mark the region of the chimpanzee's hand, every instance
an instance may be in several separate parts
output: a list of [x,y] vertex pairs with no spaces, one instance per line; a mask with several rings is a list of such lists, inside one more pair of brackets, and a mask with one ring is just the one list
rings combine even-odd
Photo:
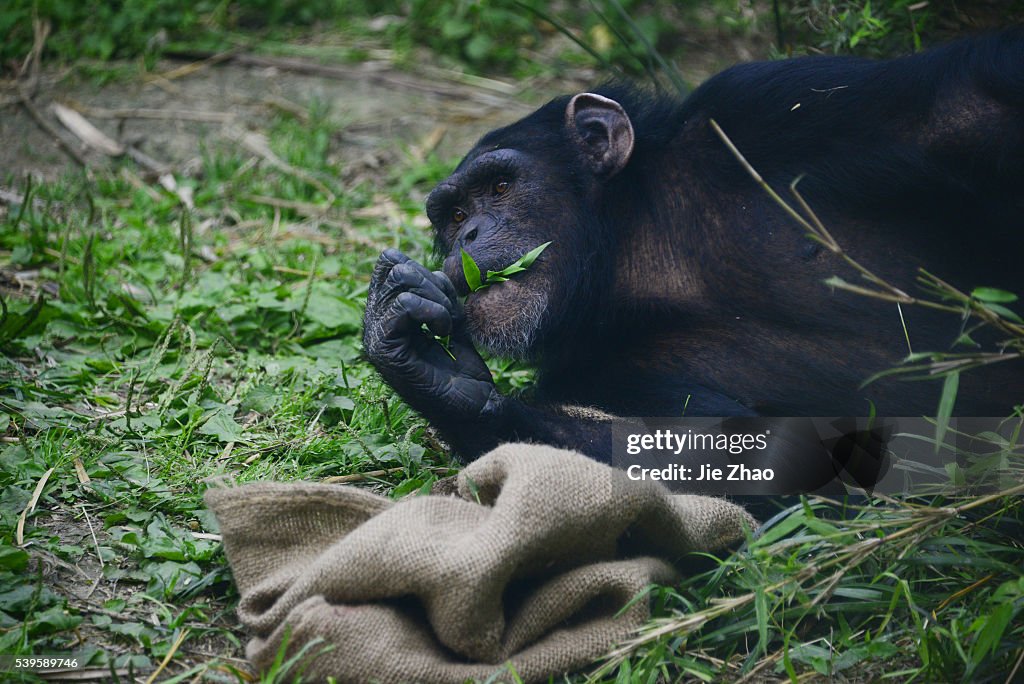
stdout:
[[[478,419],[488,411],[493,411],[502,398],[493,383],[489,370],[469,340],[465,328],[463,311],[452,283],[442,272],[432,272],[395,249],[389,249],[382,254],[375,267],[370,285],[364,319],[364,348],[371,361],[385,379],[406,401],[429,419],[453,422]],[[447,350],[434,336],[448,337]]]

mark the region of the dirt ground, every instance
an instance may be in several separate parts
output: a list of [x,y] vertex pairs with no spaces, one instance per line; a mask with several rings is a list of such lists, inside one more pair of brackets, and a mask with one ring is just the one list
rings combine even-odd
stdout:
[[[42,76],[34,102],[35,108],[94,170],[113,161],[81,143],[54,117],[52,103],[59,103],[83,113],[90,122],[113,139],[134,146],[157,163],[184,170],[203,144],[232,140],[239,130],[260,130],[278,110],[288,111],[302,117],[315,101],[344,127],[337,149],[343,160],[375,164],[380,151],[393,148],[395,142],[413,143],[443,124],[450,144],[464,150],[482,133],[528,112],[530,107],[515,97],[518,87],[494,81],[476,88],[436,76],[432,80],[398,72],[382,61],[332,68],[327,76],[299,73],[279,66],[230,63],[196,67],[191,74],[174,77],[176,70],[190,63],[167,61],[159,65],[159,71],[174,78],[147,77],[115,81],[99,86],[81,79],[65,79],[53,72]],[[0,117],[0,174],[54,179],[75,166],[69,156],[59,148],[51,132],[44,130],[22,105],[11,102]],[[455,96],[463,89],[468,95]]]
[[[521,117],[547,99],[601,82],[603,76],[589,69],[576,69],[565,75],[517,83],[507,79],[476,78],[420,62],[412,72],[392,66],[387,51],[377,51],[379,57],[357,64],[321,64],[309,59],[261,58],[243,53],[229,60],[165,59],[153,71],[132,76],[133,64],[119,64],[121,76],[102,85],[71,70],[44,69],[33,92],[34,109],[54,128],[47,132],[20,102],[12,83],[0,84],[0,184],[20,183],[28,173],[40,179],[54,179],[77,166],[54,138],[55,133],[80,153],[90,168],[103,168],[114,161],[86,146],[57,121],[52,106],[57,102],[83,113],[90,122],[114,140],[133,146],[158,164],[186,174],[201,145],[236,139],[238,130],[261,130],[275,113],[284,110],[302,116],[315,101],[344,127],[337,147],[343,161],[374,166],[387,162],[387,152],[443,131],[442,150],[451,158],[467,150],[482,133]],[[732,63],[765,57],[768,40],[755,37],[736,39],[713,35],[686,40],[688,58],[678,68],[693,85]]]

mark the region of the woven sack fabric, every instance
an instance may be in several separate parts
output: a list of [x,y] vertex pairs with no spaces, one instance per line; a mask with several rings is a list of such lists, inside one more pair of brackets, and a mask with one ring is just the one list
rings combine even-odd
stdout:
[[209,490],[205,499],[219,520],[227,556],[241,595],[238,616],[252,634],[246,654],[261,670],[273,662],[287,634],[289,655],[318,639],[304,657],[304,677],[313,682],[332,676],[340,682],[457,682],[485,679],[510,668],[524,681],[537,681],[589,665],[649,618],[647,600],[631,601],[651,583],[672,583],[678,576],[674,564],[690,551],[718,549],[742,537],[744,527],[755,524],[742,508],[720,499],[672,494],[656,483],[631,481],[622,472],[573,452],[529,444],[506,444],[469,465],[457,477],[457,496],[415,496],[398,502],[346,485],[263,483]]

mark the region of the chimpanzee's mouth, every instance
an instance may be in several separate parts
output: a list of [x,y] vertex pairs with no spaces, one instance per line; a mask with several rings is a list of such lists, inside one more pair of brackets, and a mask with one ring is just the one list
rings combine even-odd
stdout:
[[470,334],[477,345],[499,356],[514,358],[525,358],[538,334],[547,310],[547,294],[544,288],[540,288],[523,283],[521,277],[528,274],[519,274],[516,278],[473,292],[466,300],[465,311]]
[[501,325],[517,316],[517,312],[520,307],[519,301],[524,293],[522,285],[515,281],[510,280],[484,287],[469,294],[465,302],[465,308],[468,317],[475,320],[484,326],[489,326],[493,324]]
[[443,270],[453,284],[459,297],[479,298],[491,291],[504,290],[506,286],[520,281],[529,280],[532,274],[528,272],[521,272],[504,280],[486,279],[486,274],[489,267],[482,264],[478,265],[481,272],[482,285],[477,289],[471,292],[459,262],[457,270],[446,262]]
[[482,287],[468,294],[467,303],[471,301],[483,301],[501,300],[510,302],[516,298],[521,297],[526,289],[523,282],[528,279],[529,274],[523,273],[512,279],[491,282],[485,281]]

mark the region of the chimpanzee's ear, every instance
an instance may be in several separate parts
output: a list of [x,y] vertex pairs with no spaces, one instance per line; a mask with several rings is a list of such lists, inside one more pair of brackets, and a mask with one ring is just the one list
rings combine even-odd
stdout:
[[566,108],[566,127],[573,141],[579,148],[591,169],[598,176],[609,178],[623,169],[629,161],[634,145],[634,132],[629,117],[619,103],[609,98],[591,93],[580,93],[571,98]]

